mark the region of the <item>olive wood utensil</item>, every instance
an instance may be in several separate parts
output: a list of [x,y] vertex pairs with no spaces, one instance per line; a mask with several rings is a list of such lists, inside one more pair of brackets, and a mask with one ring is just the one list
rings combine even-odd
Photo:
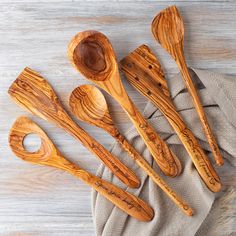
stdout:
[[137,109],[130,99],[123,86],[119,74],[118,67],[113,49],[107,37],[101,33],[96,31],[85,31],[77,34],[71,41],[68,47],[68,56],[74,66],[78,70],[88,79],[92,81],[111,95],[123,108],[125,110],[150,151],[155,160],[164,174],[174,177],[181,173],[181,165],[178,159],[170,150],[167,145],[157,134]]
[[160,64],[158,60],[147,45],[142,45],[136,49],[123,59],[121,61],[121,68],[125,73],[126,77],[131,84],[142,94],[155,104],[165,116],[179,137],[185,147],[193,162],[199,174],[207,186],[211,191],[216,192],[220,191],[221,187],[220,179],[198,142],[189,128],[185,124],[185,123],[179,114],[176,110],[174,105],[169,95],[166,91],[167,87],[167,83],[164,83],[165,77],[162,69]]
[[187,66],[184,54],[183,46],[184,42],[184,24],[180,14],[176,6],[171,6],[160,12],[154,19],[152,23],[151,29],[155,39],[159,42],[162,47],[166,49],[169,54],[173,57],[177,64],[182,75],[182,77],[190,94],[192,97],[194,105],[197,111],[203,127],[206,136],[211,148],[214,157],[216,162],[219,166],[224,164],[223,159],[216,141],[209,124],[203,108],[199,97],[190,76]]
[[[149,205],[139,198],[104,180],[86,171],[79,166],[72,163],[63,157],[59,150],[57,148],[52,142],[43,130],[35,123],[27,117],[19,117],[15,122],[10,130],[9,141],[10,146],[15,155],[25,161],[41,165],[54,167],[65,171],[80,179],[87,184],[93,188],[102,195],[109,200],[115,205],[131,216],[141,221],[149,221],[153,218],[154,214],[153,209]],[[38,151],[32,153],[27,151],[23,145],[23,141],[26,136],[32,133],[37,134],[41,139],[41,145]]]
[[36,72],[29,68],[25,68],[15,81],[11,85],[8,92],[11,97],[16,103],[32,113],[42,118],[55,124],[64,129],[73,136],[81,142],[87,149],[98,157],[120,180],[128,186],[134,188],[139,187],[140,183],[136,175],[127,167],[114,156],[110,153],[100,144],[78,125],[73,121],[64,109],[57,96],[52,88],[48,82]]
[[118,130],[115,126],[109,112],[105,97],[99,89],[92,85],[83,85],[78,87],[72,92],[69,100],[69,104],[73,114],[79,119],[92,125],[94,125],[106,131],[113,136],[137,163],[152,179],[170,198],[184,213],[190,216],[193,214],[193,210],[176,194],[152,168],[146,161],[132,146],[126,139]]

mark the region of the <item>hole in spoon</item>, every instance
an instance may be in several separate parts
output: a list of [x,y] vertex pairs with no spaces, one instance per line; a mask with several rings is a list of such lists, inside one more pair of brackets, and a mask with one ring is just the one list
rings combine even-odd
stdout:
[[29,134],[28,134],[24,137],[23,142],[23,146],[25,149],[27,151],[31,153],[37,152],[40,149],[41,145],[41,139],[37,134],[31,133]]

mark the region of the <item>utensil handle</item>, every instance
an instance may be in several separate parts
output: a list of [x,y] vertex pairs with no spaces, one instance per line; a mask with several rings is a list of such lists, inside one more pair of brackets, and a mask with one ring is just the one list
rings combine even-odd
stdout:
[[93,188],[119,208],[131,216],[141,221],[149,221],[153,218],[154,214],[153,209],[145,202],[139,198],[104,180],[86,171],[79,166],[72,163],[63,157],[59,151],[58,151],[55,146],[55,150],[53,154],[50,158],[50,162],[48,158],[46,161],[32,162],[35,164],[37,164],[49,166],[63,170],[69,173],[78,178]]
[[214,136],[211,129],[208,121],[203,108],[199,97],[195,88],[192,80],[190,76],[184,56],[184,53],[181,46],[180,48],[178,48],[179,54],[178,52],[179,57],[176,57],[176,62],[179,68],[183,78],[186,86],[193,100],[193,102],[198,114],[204,130],[205,134],[210,146],[215,160],[218,166],[219,165],[220,166],[224,164],[224,162],[218,146]]
[[139,91],[155,104],[161,111],[165,116],[173,128],[183,144],[188,152],[199,174],[207,186],[211,191],[216,192],[220,191],[221,187],[220,179],[198,142],[193,134],[189,128],[185,124],[183,120],[179,114],[176,110],[170,98],[163,94],[158,88],[154,88],[149,86],[145,83],[142,87],[147,87],[151,93],[149,95],[144,91],[142,91],[139,85]]
[[131,216],[141,221],[149,221],[153,218],[154,214],[153,209],[145,202],[139,198],[106,181],[83,170],[77,170],[79,171],[71,170],[70,173],[79,178],[89,185],[119,208]]
[[182,169],[181,164],[178,159],[172,152],[167,145],[159,136],[156,132],[145,119],[141,114],[135,107],[131,100],[130,101],[129,108],[127,108],[127,105],[125,106],[122,105],[126,111],[131,120],[147,146],[152,155],[154,159],[157,163],[164,174],[173,177],[179,175]]
[[133,148],[131,144],[126,140],[124,136],[119,133],[115,136],[114,137],[122,146],[127,152],[136,162],[151,178],[167,195],[186,215],[191,216],[193,215],[193,211],[191,207],[179,196],[168,186],[165,182],[154,170],[142,156],[137,152],[135,148]]
[[88,149],[98,157],[112,172],[115,176],[116,176],[124,183],[128,186],[132,188],[136,188],[140,186],[140,182],[138,178],[132,170],[131,170],[121,162],[118,158],[113,155],[99,143],[85,131],[80,127],[74,123],[72,125],[72,123],[65,128],[69,132],[77,139]]
[[188,152],[199,174],[209,189],[214,192],[218,192],[221,188],[220,179],[207,157],[197,141],[191,130],[188,129],[183,120],[179,114],[176,110],[174,105],[170,98],[165,95],[156,85],[151,83],[151,81],[144,79],[135,80],[132,76],[127,76],[127,78],[132,85],[142,94],[155,104],[165,116],[173,128]]
[[[155,96],[156,95],[152,95],[149,97],[147,96],[162,112],[168,120],[175,131],[188,152],[199,174],[207,186],[211,191],[216,192],[220,191],[221,187],[220,179],[201,147],[193,134],[189,128],[185,124],[183,120],[179,114],[176,110],[173,104],[170,99],[164,95],[159,97]],[[153,90],[152,94],[155,94]]]

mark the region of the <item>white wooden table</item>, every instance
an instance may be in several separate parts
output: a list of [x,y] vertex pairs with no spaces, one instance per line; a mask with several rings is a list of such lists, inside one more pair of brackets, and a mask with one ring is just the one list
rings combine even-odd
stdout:
[[[90,188],[62,171],[31,165],[16,158],[8,147],[8,132],[15,119],[19,116],[28,114],[12,102],[7,93],[8,88],[13,81],[24,67],[28,66],[36,70],[46,77],[53,86],[64,104],[68,109],[68,98],[71,91],[78,85],[88,83],[71,67],[66,54],[67,45],[72,36],[79,31],[90,29],[95,29],[103,32],[110,38],[119,59],[141,44],[146,43],[153,49],[161,60],[168,77],[177,72],[176,66],[164,50],[153,40],[150,30],[150,24],[155,14],[169,5],[176,4],[179,8],[184,19],[186,28],[185,49],[188,65],[198,68],[209,69],[224,73],[236,74],[236,1],[158,1],[132,1],[126,2],[108,1],[10,1],[0,0],[0,170],[0,235],[22,235],[26,236],[41,235],[71,236],[76,235],[94,235],[90,203]],[[77,141],[60,129],[38,118],[29,115],[44,128],[65,156],[95,174],[100,161],[93,156]],[[123,132],[130,124],[126,116],[116,103],[107,96],[115,120]],[[111,143],[109,136],[96,128],[80,123],[86,130],[108,148]],[[141,110],[145,106],[146,100],[126,84],[129,94]],[[224,173],[222,178],[225,185],[236,185],[235,177],[231,177],[229,173]]]

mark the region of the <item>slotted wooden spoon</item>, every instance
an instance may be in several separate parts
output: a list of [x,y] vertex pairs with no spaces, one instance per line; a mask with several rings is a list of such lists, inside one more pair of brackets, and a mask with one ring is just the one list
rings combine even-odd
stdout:
[[71,94],[69,102],[71,110],[76,117],[81,120],[88,123],[96,126],[106,131],[113,136],[137,163],[152,179],[170,198],[184,213],[190,216],[193,214],[193,210],[168,186],[152,168],[148,163],[132,146],[118,130],[115,126],[111,117],[109,111],[105,98],[102,93],[99,89],[92,85],[83,85],[76,88]]
[[10,87],[8,92],[12,99],[19,105],[34,114],[42,118],[55,124],[64,129],[73,136],[81,142],[87,149],[98,157],[120,180],[128,186],[134,188],[140,186],[140,182],[135,174],[127,167],[114,156],[109,152],[99,143],[71,119],[60,103],[59,99],[50,85],[44,78],[34,71],[29,68],[25,68],[22,72]]
[[68,47],[68,56],[74,66],[88,79],[92,81],[101,88],[108,92],[113,98],[117,100],[127,113],[139,133],[150,151],[155,160],[164,174],[173,177],[181,173],[181,165],[178,159],[170,150],[167,145],[157,134],[137,109],[130,99],[123,86],[119,74],[118,67],[112,46],[106,36],[99,32],[95,31],[83,31],[85,32],[78,33],[71,41]]
[[[23,160],[31,163],[36,164],[53,167],[64,170],[78,178],[93,188],[119,208],[131,216],[141,221],[149,221],[153,218],[154,214],[153,209],[146,203],[142,200],[110,183],[82,169],[80,166],[76,165],[65,159],[57,148],[52,142],[43,130],[35,123],[27,117],[19,117],[15,122],[12,127],[10,131],[9,138],[9,143],[12,150],[15,154],[17,156]],[[41,139],[41,145],[38,151],[32,153],[25,150],[23,143],[24,138],[31,133],[37,134]]]
[[194,105],[197,111],[203,127],[206,136],[210,146],[216,162],[219,166],[224,164],[223,159],[216,141],[209,124],[203,108],[199,97],[190,76],[187,66],[184,54],[183,46],[184,42],[184,24],[181,16],[176,6],[172,6],[165,9],[158,14],[154,19],[152,23],[151,29],[155,39],[159,42],[162,47],[166,49],[169,54],[173,57],[177,64],[182,75],[182,77],[190,94],[192,97]]
[[127,79],[139,92],[145,96],[155,104],[165,116],[175,131],[179,138],[182,142],[192,160],[199,174],[207,186],[211,191],[216,192],[220,191],[221,187],[220,179],[204,152],[201,148],[198,142],[191,131],[186,125],[179,113],[177,112],[173,103],[167,92],[168,89],[163,70],[158,60],[148,47],[145,45],[141,45],[127,56],[121,60],[122,69],[125,73]]

